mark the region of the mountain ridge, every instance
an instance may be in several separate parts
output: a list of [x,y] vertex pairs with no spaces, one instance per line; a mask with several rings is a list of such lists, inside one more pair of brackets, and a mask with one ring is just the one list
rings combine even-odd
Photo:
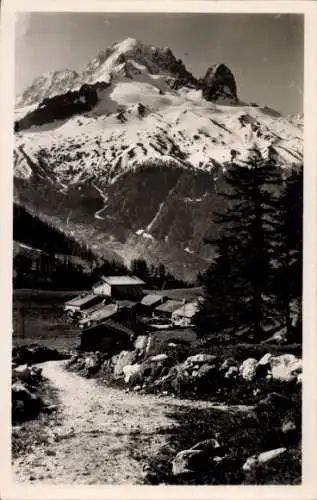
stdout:
[[[38,76],[26,88],[17,98],[16,107],[21,107],[40,103],[43,99],[53,97],[61,92],[60,86],[63,82],[67,86],[67,90],[78,90],[81,85],[90,84],[102,81],[110,83],[115,74],[124,72],[124,67],[131,58],[136,62],[145,66],[152,75],[161,71],[165,72],[175,77],[175,80],[181,76],[185,79],[184,83],[197,84],[197,81],[190,72],[188,72],[181,60],[177,60],[169,47],[159,48],[152,46],[146,46],[136,39],[128,38],[119,43],[114,43],[110,48],[100,51],[99,54],[89,61],[82,71],[77,71],[70,69],[64,69],[57,71],[51,71]],[[54,88],[54,83],[57,83],[57,88]]]

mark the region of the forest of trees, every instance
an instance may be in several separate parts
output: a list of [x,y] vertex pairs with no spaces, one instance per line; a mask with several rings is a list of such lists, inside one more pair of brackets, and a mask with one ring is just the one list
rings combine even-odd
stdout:
[[71,257],[66,255],[61,258],[52,253],[41,252],[36,257],[19,253],[13,258],[14,280],[13,284],[15,288],[49,289],[64,290],[80,290],[88,288],[92,285],[92,279],[90,273],[84,270],[82,265],[72,262]]
[[[86,245],[82,245],[74,239],[29,213],[20,205],[14,204],[13,239],[30,247],[41,250],[41,252],[17,253],[13,259],[14,277],[14,287],[19,288],[30,288],[69,289],[78,290],[90,288],[103,275],[133,274],[143,279],[148,287],[152,289],[175,288],[186,287],[187,283],[177,279],[160,263],[156,266],[150,265],[143,259],[134,259],[128,267],[120,260],[108,260],[94,254]],[[86,265],[79,262],[73,257],[79,257]]]
[[123,262],[112,260],[111,261],[99,258],[94,267],[84,269],[81,264],[73,262],[71,256],[64,255],[63,257],[57,256],[52,252],[48,253],[42,252],[35,257],[19,253],[13,258],[13,265],[15,273],[14,282],[14,288],[38,288],[68,290],[76,290],[89,289],[95,282],[99,281],[101,276],[118,275],[136,275],[145,281],[147,288],[160,290],[162,289],[181,288],[189,286],[186,282],[177,279],[170,273],[166,271],[164,265],[160,264],[156,267],[152,265],[149,267],[144,259],[137,259],[132,261],[129,268]]
[[47,252],[71,255],[75,255],[89,261],[95,258],[94,254],[88,247],[77,242],[74,238],[51,226],[39,218],[31,214],[23,206],[14,203],[13,210],[13,240],[27,244],[33,248],[37,248]]
[[165,268],[164,264],[160,263],[157,265],[151,264],[150,267],[144,259],[135,259],[131,261],[131,272],[146,282],[148,287],[153,290],[157,289],[161,290],[162,289],[185,288],[193,285],[182,280],[176,278]]
[[[217,257],[201,277],[201,282],[204,288],[206,301],[197,323],[208,325],[216,332],[226,330],[232,331],[242,329],[257,341],[264,338],[266,332],[275,325],[286,326],[289,338],[299,339],[301,332],[302,262],[303,168],[293,167],[283,171],[277,163],[273,153],[267,159],[263,159],[258,149],[253,149],[248,165],[230,164],[224,174],[227,187],[226,192],[221,193],[225,201],[226,210],[217,214],[217,222],[219,229],[219,238],[208,242],[217,248]],[[297,319],[294,321],[294,308],[297,312]]]

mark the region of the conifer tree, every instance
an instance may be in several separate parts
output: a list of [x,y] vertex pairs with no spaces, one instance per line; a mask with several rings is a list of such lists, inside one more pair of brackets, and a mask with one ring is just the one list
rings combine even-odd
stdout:
[[273,186],[281,182],[281,177],[274,157],[270,155],[268,159],[264,159],[259,151],[255,147],[250,153],[247,164],[236,163],[228,165],[224,173],[226,184],[226,192],[222,193],[227,209],[222,213],[217,215],[217,223],[219,227],[219,238],[211,242],[216,245],[218,256],[205,275],[204,282],[207,299],[206,307],[211,315],[214,325],[231,328],[243,327],[251,333],[255,340],[262,338],[264,324],[272,315],[268,284],[271,273],[271,263],[268,249],[271,232],[268,222],[268,215],[272,210]]
[[296,302],[298,310],[297,312],[299,319],[301,315],[302,281],[303,241],[303,170],[302,166],[298,168],[293,167],[289,172],[284,181],[281,194],[276,202],[275,212],[272,218],[272,226],[275,236],[271,242],[271,256],[273,270],[271,288],[276,300],[277,305],[281,311],[283,319],[283,323],[286,325],[289,339],[294,331],[292,317],[293,316],[292,305]]

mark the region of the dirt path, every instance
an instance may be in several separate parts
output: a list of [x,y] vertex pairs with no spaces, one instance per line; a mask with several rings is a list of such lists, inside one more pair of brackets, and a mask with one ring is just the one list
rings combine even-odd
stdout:
[[[36,445],[31,453],[15,460],[13,466],[15,480],[21,482],[32,480],[32,483],[43,482],[58,484],[142,484],[142,468],[147,457],[155,455],[166,442],[168,430],[178,425],[168,414],[174,405],[206,408],[214,405],[208,402],[177,400],[168,397],[162,398],[151,395],[139,395],[100,385],[94,379],[86,379],[65,370],[62,361],[42,363],[43,374],[58,391],[61,404],[59,416],[51,421],[49,429],[49,444]],[[138,454],[134,453],[137,442]]]

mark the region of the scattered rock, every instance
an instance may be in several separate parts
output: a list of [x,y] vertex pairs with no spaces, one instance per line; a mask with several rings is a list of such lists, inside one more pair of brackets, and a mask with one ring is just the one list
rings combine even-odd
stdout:
[[195,450],[192,449],[188,450],[184,450],[178,453],[174,459],[172,463],[172,471],[174,476],[181,476],[196,473],[206,469],[206,456],[204,452],[200,450]]
[[190,448],[192,450],[198,450],[202,451],[207,455],[205,456],[211,457],[224,455],[225,451],[223,446],[220,445],[218,441],[214,438],[210,438],[212,439],[207,439],[199,442]]
[[295,422],[292,420],[285,420],[282,422],[282,426],[281,429],[284,434],[288,434],[293,432],[297,430],[297,428]]
[[256,374],[257,360],[254,358],[248,358],[242,363],[239,369],[239,372],[242,378],[246,380],[251,381],[255,378]]
[[258,366],[269,366],[271,361],[272,355],[271,353],[267,353],[257,362]]
[[20,382],[15,382],[12,385],[11,393],[12,391],[12,418],[13,422],[26,420],[35,416],[40,410],[43,406],[43,402],[41,398],[30,392],[30,391],[25,385]]
[[56,451],[52,450],[48,450],[50,449],[46,450],[46,455],[49,456],[56,456]]
[[154,362],[156,362],[165,361],[168,357],[168,355],[164,353],[163,354],[159,354],[154,356],[151,356],[150,360]]
[[258,408],[273,408],[277,410],[278,409],[288,409],[292,404],[291,400],[287,397],[276,392],[271,392],[273,393],[270,393],[264,398],[258,402]]
[[168,347],[175,348],[177,348],[177,344],[173,342],[169,342],[168,345]]
[[224,376],[226,379],[230,379],[234,378],[238,375],[239,371],[238,367],[234,366],[231,366],[225,374]]
[[219,368],[219,371],[222,372],[226,372],[232,367],[237,367],[237,363],[236,362],[233,358],[229,358],[224,361],[223,362]]
[[144,352],[146,349],[148,342],[149,336],[147,335],[138,335],[136,339],[134,344],[135,348],[136,349],[142,352]]
[[188,357],[183,364],[184,368],[186,368],[196,364],[201,365],[199,364],[208,363],[210,364],[213,363],[217,360],[217,356],[209,354],[201,353],[202,354],[198,354],[191,356]]
[[298,375],[302,369],[302,361],[292,354],[285,354],[271,358],[270,363],[271,371],[270,369],[271,375],[273,380],[283,381],[287,382],[288,381],[296,380]]
[[112,362],[114,366],[113,370],[113,374],[115,378],[116,378],[122,375],[124,367],[128,365],[132,365],[137,359],[137,351],[122,351],[117,355],[112,357]]
[[286,452],[286,448],[282,447],[284,448],[279,448],[260,453],[259,455],[254,455],[248,458],[244,464],[243,463],[242,470],[245,472],[251,472],[260,467],[261,465],[266,464],[279,457]]
[[130,379],[140,371],[141,365],[139,364],[134,364],[132,365],[128,365],[123,368],[124,377],[124,381],[127,383],[129,383]]
[[211,364],[211,365],[206,363],[200,366],[197,371],[197,378],[201,378],[208,377],[218,372],[217,367],[215,364]]

